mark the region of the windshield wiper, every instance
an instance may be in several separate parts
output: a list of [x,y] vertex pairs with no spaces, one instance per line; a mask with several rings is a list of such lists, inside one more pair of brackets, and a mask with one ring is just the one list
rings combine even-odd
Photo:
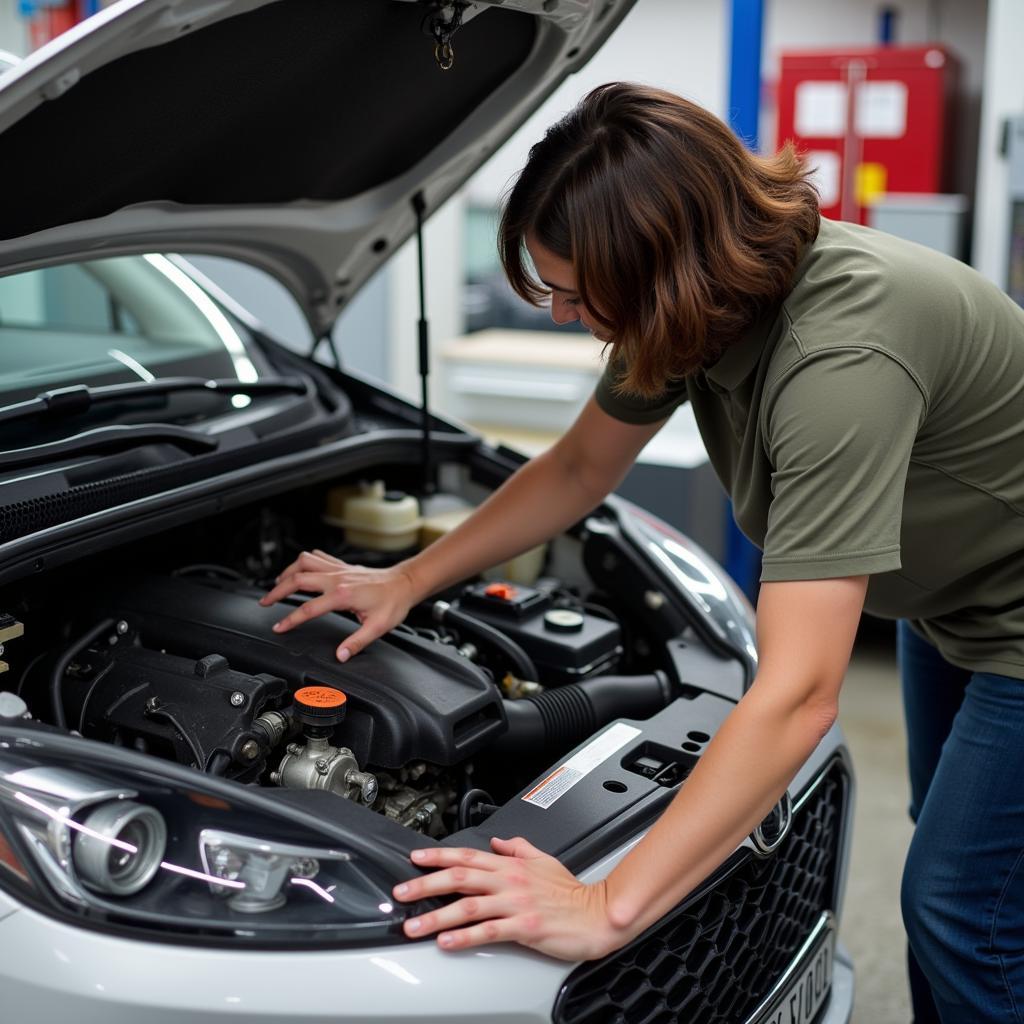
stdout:
[[225,394],[254,396],[279,393],[307,394],[311,387],[306,380],[296,377],[279,377],[251,382],[242,382],[235,379],[209,379],[185,377],[175,377],[94,387],[78,385],[43,392],[34,398],[0,408],[0,424],[36,415],[59,416],[80,414],[98,404],[184,391],[205,391]]
[[198,431],[170,424],[151,423],[146,424],[116,425],[101,427],[79,433],[65,439],[8,451],[0,451],[0,471],[88,452],[137,446],[146,443],[171,443],[194,455],[215,451],[219,445],[219,440]]

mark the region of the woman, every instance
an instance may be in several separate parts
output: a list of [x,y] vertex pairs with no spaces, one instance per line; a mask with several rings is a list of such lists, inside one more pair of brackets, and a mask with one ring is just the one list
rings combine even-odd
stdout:
[[901,663],[907,710],[915,832],[904,877],[904,914],[910,941],[916,1018],[950,1023],[1024,1020],[1024,505],[1024,312],[966,266],[928,250],[852,225],[821,221],[807,172],[788,147],[773,159],[750,155],[720,121],[676,95],[614,83],[595,90],[536,145],[505,206],[498,243],[512,287],[535,303],[548,296],[556,323],[579,320],[610,348],[608,366],[595,394],[562,440],[514,474],[461,528],[395,569],[366,570],[316,552],[303,554],[262,601],[268,605],[297,590],[323,592],[280,622],[283,631],[330,609],[352,609],[363,624],[337,651],[343,661],[404,618],[413,603],[568,528],[602,500],[679,403],[688,400],[741,527],[765,551],[757,620],[760,663],[757,677],[660,820],[604,881],[586,886],[523,839],[493,840],[494,853],[440,848],[413,852],[418,866],[440,869],[396,887],[399,901],[458,892],[466,897],[404,924],[408,936],[436,935],[446,950],[509,939],[564,959],[600,958],[640,934],[707,876],[763,818],[832,723],[861,609],[901,619]]

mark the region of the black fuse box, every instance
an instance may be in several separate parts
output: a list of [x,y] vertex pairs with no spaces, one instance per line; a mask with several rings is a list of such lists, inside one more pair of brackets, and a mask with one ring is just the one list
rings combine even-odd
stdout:
[[522,647],[534,662],[540,674],[549,682],[564,683],[611,671],[622,655],[621,634],[618,624],[585,611],[553,607],[550,597],[542,591],[524,585],[500,582],[472,584],[452,606],[502,631]]

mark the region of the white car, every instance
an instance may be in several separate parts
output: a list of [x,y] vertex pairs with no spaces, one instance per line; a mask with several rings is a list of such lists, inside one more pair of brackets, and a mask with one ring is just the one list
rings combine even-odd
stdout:
[[438,596],[346,665],[334,653],[355,622],[333,613],[279,637],[269,628],[282,614],[256,601],[299,550],[317,546],[355,561],[386,564],[447,529],[511,473],[522,459],[357,377],[282,346],[186,257],[227,255],[272,275],[293,295],[318,339],[374,271],[615,28],[630,0],[481,0],[469,4],[387,0],[122,0],[0,76],[0,353],[0,1004],[3,1021],[157,1024],[234,1019],[278,1024],[488,1021],[572,1024],[841,1024],[851,1017],[852,967],[838,940],[854,782],[840,731],[832,728],[765,823],[687,899],[629,946],[601,960],[571,965],[510,945],[451,954],[401,935],[403,916],[423,909],[391,904],[391,887],[414,872],[408,852],[431,843],[486,846],[490,836],[523,835],[589,881],[607,874],[663,810],[754,675],[753,612],[726,575],[697,545],[641,509],[614,496],[540,553]]

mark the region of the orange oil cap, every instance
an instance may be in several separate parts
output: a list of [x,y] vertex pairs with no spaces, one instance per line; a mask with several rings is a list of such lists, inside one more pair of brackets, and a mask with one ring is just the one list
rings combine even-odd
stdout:
[[297,690],[294,695],[295,700],[309,707],[321,709],[337,709],[342,707],[347,701],[346,693],[332,687],[320,685],[310,685]]

